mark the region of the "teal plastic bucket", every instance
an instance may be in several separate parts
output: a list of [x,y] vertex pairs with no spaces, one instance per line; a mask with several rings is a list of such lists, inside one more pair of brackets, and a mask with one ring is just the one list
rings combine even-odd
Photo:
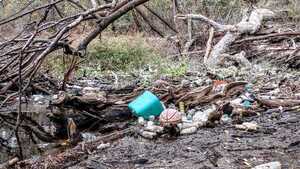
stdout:
[[129,109],[131,110],[134,115],[138,117],[142,117],[148,120],[151,115],[155,116],[159,116],[164,109],[158,97],[157,97],[152,93],[150,91],[146,91],[141,95],[139,96],[133,101],[128,104]]

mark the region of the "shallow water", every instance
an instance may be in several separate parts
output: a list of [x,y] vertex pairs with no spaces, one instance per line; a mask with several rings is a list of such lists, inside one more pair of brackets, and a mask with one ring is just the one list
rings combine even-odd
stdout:
[[[40,102],[33,102],[22,106],[22,112],[26,112],[24,114],[29,117],[36,122],[46,130],[46,131],[50,129],[51,124],[46,115],[50,110],[46,108],[48,107],[48,103],[39,101]],[[6,140],[5,145],[1,145],[0,148],[0,163],[4,162],[12,158],[13,158],[13,154],[18,151],[18,147],[17,140],[14,134],[14,126],[10,126],[4,125],[5,126],[0,126],[0,136],[1,138]],[[41,141],[36,138],[34,138],[36,142],[36,145],[31,139],[28,134],[23,131],[20,131],[19,134],[22,145],[23,154],[25,158],[31,157],[33,155],[38,155],[39,153],[38,147],[42,150],[46,147],[44,142]],[[11,109],[15,111],[16,109],[12,105]],[[9,146],[8,150],[5,146]]]

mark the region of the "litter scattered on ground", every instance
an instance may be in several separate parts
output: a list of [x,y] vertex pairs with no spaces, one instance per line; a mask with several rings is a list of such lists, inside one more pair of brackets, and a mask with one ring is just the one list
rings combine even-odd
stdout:
[[[274,93],[278,94],[280,91],[276,85],[273,92],[264,93],[252,84],[245,82],[233,82],[222,80],[212,80],[208,87],[195,90],[198,93],[203,93],[200,98],[191,102],[187,100],[192,97],[193,91],[191,91],[186,97],[180,98],[176,104],[168,104],[166,107],[153,93],[146,91],[129,104],[129,107],[133,114],[138,117],[138,123],[140,126],[139,134],[145,138],[154,139],[168,132],[171,127],[174,131],[178,131],[178,134],[183,135],[196,133],[199,128],[214,125],[234,125],[237,130],[253,131],[257,131],[260,127],[258,123],[254,122],[245,122],[238,124],[233,124],[247,116],[260,115],[261,112],[267,108],[273,107],[274,104],[278,105],[278,109],[283,112],[283,106],[287,107],[290,104],[280,100],[276,101],[277,97],[273,97]],[[198,106],[196,108],[190,108],[196,100],[206,104],[205,106]],[[192,84],[185,81],[181,81],[181,85],[184,84]],[[300,103],[296,102],[291,102],[291,105],[294,106]],[[167,82],[159,82],[165,86],[167,86]]]
[[[184,81],[180,80],[173,82],[165,80],[160,80],[159,87],[137,89],[133,88],[126,93],[101,92],[99,87],[76,86],[72,88],[72,92],[59,92],[50,99],[51,104],[66,107],[71,106],[83,114],[71,116],[78,127],[81,128],[80,120],[87,123],[93,118],[96,124],[108,122],[108,124],[100,127],[100,135],[95,135],[86,131],[81,131],[80,135],[83,142],[78,143],[79,149],[71,149],[72,153],[62,153],[63,160],[76,158],[85,150],[90,156],[101,161],[108,158],[118,161],[124,161],[147,159],[147,163],[138,165],[147,167],[156,166],[172,165],[171,168],[177,165],[184,168],[193,168],[193,166],[209,167],[224,166],[231,168],[238,166],[250,168],[267,161],[276,161],[284,154],[284,158],[293,161],[293,155],[297,154],[297,139],[300,133],[296,132],[299,121],[296,114],[300,109],[299,97],[300,89],[297,81],[291,88],[291,83],[276,81],[269,82],[264,79],[260,79],[260,83],[251,84],[246,81],[224,80],[216,81],[204,78],[197,88],[193,80]],[[108,136],[109,139],[99,140],[103,132],[106,133],[117,132],[115,137]],[[262,151],[272,158],[264,159],[265,154],[255,154]],[[121,134],[128,128],[133,129],[129,134]],[[118,164],[119,168],[126,168],[127,163]],[[31,100],[39,102],[41,98],[34,96]],[[45,144],[38,144],[42,148],[52,146]],[[138,168],[136,163],[128,168]],[[103,109],[101,108],[113,106],[113,109]],[[141,148],[147,152],[136,152]],[[188,160],[190,164],[178,161]],[[275,155],[273,150],[279,151]],[[123,156],[124,152],[130,156]],[[130,158],[135,157],[138,153],[137,159]],[[160,157],[154,154],[162,154]],[[149,94],[143,96],[145,92]],[[56,127],[56,131],[61,131]],[[105,163],[110,163],[107,159]],[[165,157],[169,158],[166,162]],[[89,163],[89,160],[83,162]],[[297,166],[296,162],[293,166]]]
[[234,126],[238,129],[240,129],[248,131],[255,131],[260,127],[255,123],[244,122],[244,123],[240,125],[236,125]]

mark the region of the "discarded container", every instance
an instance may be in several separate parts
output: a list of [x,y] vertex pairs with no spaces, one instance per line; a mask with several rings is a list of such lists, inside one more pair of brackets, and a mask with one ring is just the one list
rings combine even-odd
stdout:
[[163,106],[160,101],[155,95],[148,91],[145,91],[143,94],[138,97],[128,105],[129,109],[132,111],[135,116],[139,117],[143,117],[143,118],[148,120],[151,115],[155,116],[159,116],[164,109]]
[[185,107],[184,102],[179,102],[179,109],[181,113],[185,113]]
[[165,110],[161,113],[161,114],[159,118],[159,120],[163,126],[171,124],[177,124],[181,122],[182,120],[182,113],[178,111],[175,109],[167,109]]

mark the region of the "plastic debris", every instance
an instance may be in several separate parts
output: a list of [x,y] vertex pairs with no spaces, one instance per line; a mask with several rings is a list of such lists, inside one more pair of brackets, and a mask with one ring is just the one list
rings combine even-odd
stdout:
[[100,150],[110,147],[111,144],[109,143],[103,143],[97,146],[98,151],[99,150]]
[[228,83],[226,81],[220,80],[214,80],[213,83],[213,87],[212,92],[216,94],[219,93],[223,93],[225,88]]
[[159,118],[159,120],[163,127],[164,126],[172,124],[176,124],[175,125],[181,122],[182,120],[182,113],[178,111],[175,109],[168,109],[164,110],[161,114]]
[[231,105],[236,106],[240,106],[243,100],[242,98],[237,98],[233,100],[230,102]]
[[146,131],[143,130],[139,132],[140,135],[145,138],[152,139],[156,137],[157,135],[158,134],[154,132]]
[[229,116],[228,114],[223,114],[220,120],[221,120],[221,122],[225,124],[233,122],[232,121],[232,120]]
[[252,106],[252,105],[250,101],[249,100],[244,100],[246,101],[243,101],[242,105],[244,106],[242,107],[249,108]]
[[33,95],[32,98],[33,102],[35,102],[37,104],[45,104],[47,102],[47,98],[46,100],[45,96],[41,95]]
[[152,121],[156,120],[155,119],[155,116],[151,115],[150,117],[149,115],[149,120]]
[[180,112],[184,114],[185,112],[185,107],[184,102],[179,102],[179,108]]
[[259,126],[255,123],[245,122],[240,125],[235,125],[236,128],[239,129],[251,131],[256,131],[258,128]]
[[259,165],[251,169],[281,169],[282,167],[281,163],[277,161],[268,163],[260,165]]
[[148,123],[151,122],[150,120],[147,124],[147,125],[144,129],[145,131],[149,131],[153,132],[158,133],[162,132],[164,129],[163,127],[154,125],[153,123]]
[[193,117],[193,121],[197,122],[201,122],[206,123],[208,121],[209,117],[212,113],[216,111],[216,107],[214,105],[213,107],[202,112],[203,111],[200,111],[196,112],[194,116]]
[[145,91],[143,94],[138,97],[128,105],[129,108],[133,113],[135,115],[138,117],[143,117],[143,118],[148,120],[151,115],[155,116],[159,116],[164,109],[164,108],[160,101],[154,94],[149,91]]
[[142,117],[138,117],[138,124],[143,125],[147,124],[146,123],[145,119]]
[[85,141],[92,141],[96,140],[96,135],[95,134],[86,132],[87,133],[81,133],[82,140]]
[[197,132],[197,127],[189,127],[191,128],[187,128],[180,131],[180,134],[183,135],[188,134],[192,134]]
[[194,127],[198,128],[199,127],[203,124],[198,122],[193,122],[191,123],[180,123],[176,125],[179,127],[180,131],[181,130],[189,128]]

